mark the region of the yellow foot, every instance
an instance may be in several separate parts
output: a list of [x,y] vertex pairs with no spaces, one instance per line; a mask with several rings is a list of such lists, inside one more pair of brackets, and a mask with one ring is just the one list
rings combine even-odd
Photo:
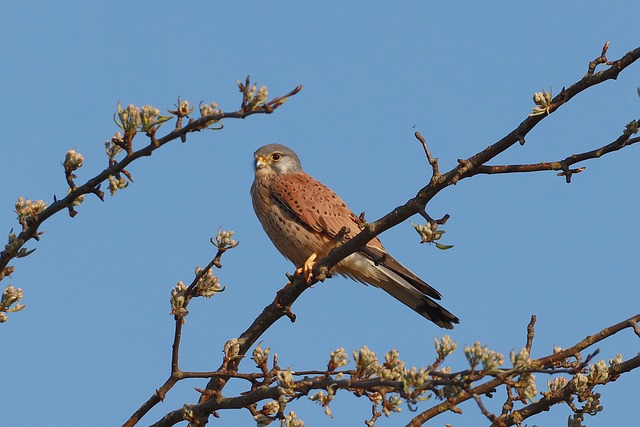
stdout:
[[317,257],[317,253],[312,253],[309,257],[304,263],[302,267],[297,269],[295,273],[299,274],[303,273],[307,284],[308,285],[311,283],[313,275],[312,272],[315,261]]

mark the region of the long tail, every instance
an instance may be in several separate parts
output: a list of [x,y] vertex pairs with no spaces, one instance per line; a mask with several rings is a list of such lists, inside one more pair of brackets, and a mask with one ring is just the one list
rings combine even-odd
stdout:
[[459,319],[431,298],[421,292],[414,286],[402,277],[384,266],[378,266],[379,270],[389,277],[389,281],[381,281],[377,285],[386,292],[419,314],[441,327],[447,329],[453,329],[454,325],[459,323]]
[[381,256],[375,255],[378,261],[377,265],[371,258],[370,253],[355,253],[347,258],[346,263],[341,263],[337,266],[336,271],[360,282],[377,286],[428,320],[445,329],[451,329],[459,322],[458,318],[435,301],[441,298],[441,294],[409,270],[388,254]]

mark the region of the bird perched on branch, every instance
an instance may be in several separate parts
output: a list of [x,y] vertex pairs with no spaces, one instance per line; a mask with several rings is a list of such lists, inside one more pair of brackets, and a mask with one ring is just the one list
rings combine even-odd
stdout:
[[[357,218],[336,193],[303,171],[299,158],[290,148],[279,144],[268,144],[255,151],[255,178],[250,191],[255,212],[266,233],[278,250],[309,278],[315,257],[322,258],[341,241],[354,237],[360,229]],[[368,242],[365,247],[348,256],[334,267],[333,271],[366,284],[370,284],[380,288],[427,319],[444,328],[452,329],[454,323],[459,323],[459,319],[434,301],[441,299],[441,294],[392,257],[376,237]]]

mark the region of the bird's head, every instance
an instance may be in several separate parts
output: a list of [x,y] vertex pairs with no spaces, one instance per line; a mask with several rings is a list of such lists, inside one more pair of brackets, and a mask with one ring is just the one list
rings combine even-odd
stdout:
[[301,162],[293,150],[281,144],[270,144],[261,147],[254,152],[255,164],[254,162],[256,176],[265,175],[281,175],[291,173],[302,172]]

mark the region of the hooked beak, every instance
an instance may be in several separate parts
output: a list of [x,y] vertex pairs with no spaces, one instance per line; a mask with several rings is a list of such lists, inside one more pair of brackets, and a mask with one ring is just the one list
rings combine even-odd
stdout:
[[257,156],[259,157],[256,157],[255,166],[256,170],[260,169],[268,165],[266,159],[261,156]]

